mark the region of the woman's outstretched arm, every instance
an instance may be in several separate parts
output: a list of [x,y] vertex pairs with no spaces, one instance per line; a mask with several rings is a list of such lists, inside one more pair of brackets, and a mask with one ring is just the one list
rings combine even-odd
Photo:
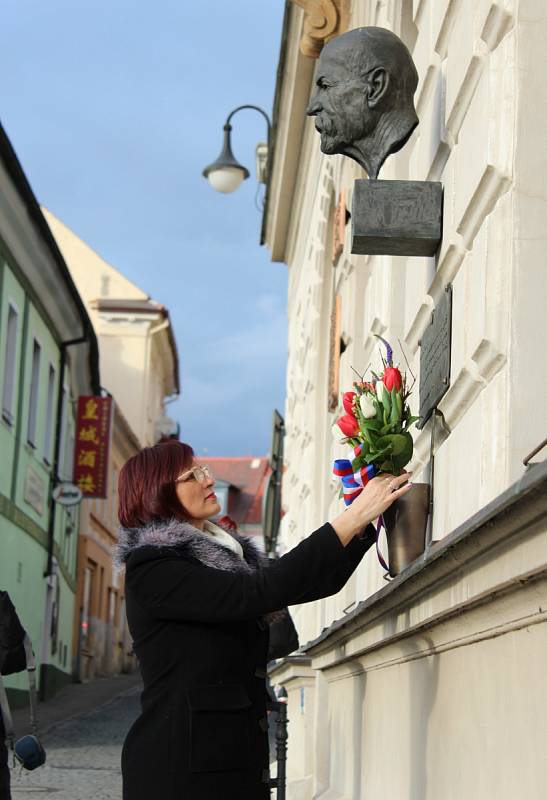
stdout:
[[[206,621],[255,619],[259,615],[302,602],[306,594],[313,599],[329,596],[341,588],[338,581],[332,586],[332,575],[344,570],[350,562],[346,548],[355,536],[390,505],[396,497],[409,490],[410,486],[391,492],[384,478],[380,477],[372,480],[349,509],[330,523],[326,523],[266,569],[252,574],[231,573],[207,567],[172,550],[159,551],[151,548],[141,548],[129,557],[126,575],[127,591],[138,604],[155,618]],[[389,476],[394,485],[400,485],[409,478],[405,475],[398,478]]]

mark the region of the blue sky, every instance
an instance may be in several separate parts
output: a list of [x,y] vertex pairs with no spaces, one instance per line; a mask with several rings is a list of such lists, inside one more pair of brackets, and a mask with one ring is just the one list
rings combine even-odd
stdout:
[[181,361],[182,397],[169,406],[169,414],[179,419],[183,439],[192,443],[199,454],[222,455],[264,454],[269,451],[272,409],[285,407],[287,267],[270,261],[269,251],[259,246],[261,215],[255,208],[254,147],[265,138],[265,122],[257,112],[243,111],[234,118],[232,140],[235,156],[251,170],[251,177],[232,195],[219,195],[201,177],[201,170],[219,154],[225,117],[234,106],[247,103],[262,106],[271,116],[284,4],[281,0],[235,0],[229,4],[219,0],[154,0],[4,0],[2,12],[0,116],[39,201],[52,211],[106,259],[171,311]]

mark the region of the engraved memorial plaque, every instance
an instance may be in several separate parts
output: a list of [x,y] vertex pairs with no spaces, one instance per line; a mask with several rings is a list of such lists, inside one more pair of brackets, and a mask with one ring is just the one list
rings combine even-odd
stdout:
[[448,286],[434,310],[430,324],[424,333],[421,342],[419,398],[420,402],[418,428],[423,428],[431,414],[447,391],[450,385],[452,310],[452,287]]

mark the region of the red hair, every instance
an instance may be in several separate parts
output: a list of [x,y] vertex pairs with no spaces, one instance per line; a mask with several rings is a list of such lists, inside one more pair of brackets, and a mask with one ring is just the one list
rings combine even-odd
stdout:
[[168,440],[144,449],[126,462],[120,471],[118,483],[119,509],[118,514],[120,524],[126,528],[139,527],[155,521],[173,518],[184,520],[188,517],[177,495],[175,481],[180,474],[192,467],[195,451],[188,445],[176,440]]

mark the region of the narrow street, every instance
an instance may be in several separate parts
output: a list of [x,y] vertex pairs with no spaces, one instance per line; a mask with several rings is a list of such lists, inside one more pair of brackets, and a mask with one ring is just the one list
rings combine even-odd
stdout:
[[136,686],[93,710],[85,712],[55,726],[43,739],[47,754],[47,761],[45,766],[33,772],[25,772],[18,768],[12,771],[12,792],[14,800],[31,800],[39,795],[54,795],[56,800],[121,800],[122,792],[120,764],[121,747],[127,731],[139,712],[139,697],[140,687]]

